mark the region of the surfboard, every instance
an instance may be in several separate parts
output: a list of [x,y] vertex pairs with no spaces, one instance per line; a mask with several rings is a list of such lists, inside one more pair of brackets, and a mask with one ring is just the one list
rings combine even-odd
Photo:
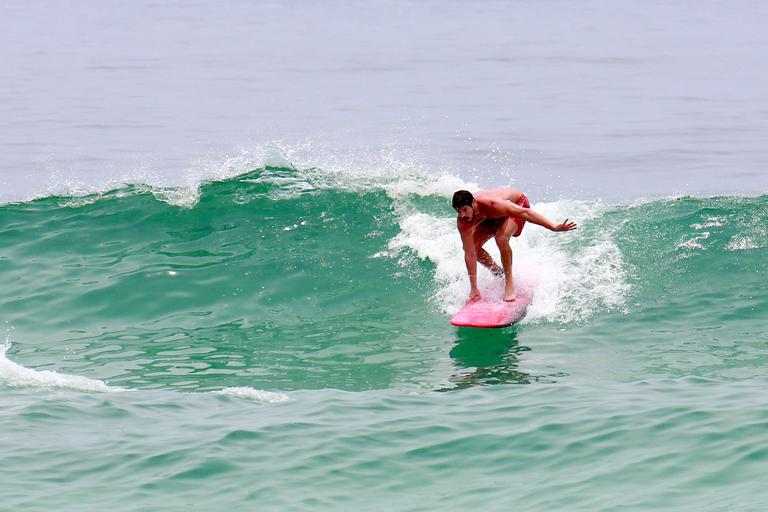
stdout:
[[502,300],[483,299],[466,304],[452,317],[451,324],[455,326],[486,328],[493,328],[506,327],[519,321],[524,317],[533,298],[533,291],[529,289],[518,289],[516,293],[516,300],[512,302],[506,302]]

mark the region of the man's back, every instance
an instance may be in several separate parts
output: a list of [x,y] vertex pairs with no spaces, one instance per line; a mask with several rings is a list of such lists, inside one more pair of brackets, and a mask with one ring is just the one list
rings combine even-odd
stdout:
[[487,203],[494,200],[503,200],[515,203],[519,201],[523,194],[521,191],[513,188],[496,188],[492,189],[488,189],[479,191],[474,194],[475,199],[482,203]]
[[518,203],[524,195],[521,191],[513,188],[493,188],[479,191],[473,195],[478,203],[482,212],[482,216],[488,218],[496,218],[509,215],[498,209],[499,201]]

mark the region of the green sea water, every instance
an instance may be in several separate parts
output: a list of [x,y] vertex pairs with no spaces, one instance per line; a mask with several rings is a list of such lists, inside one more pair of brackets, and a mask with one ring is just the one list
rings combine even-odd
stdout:
[[[516,280],[535,287],[535,299],[522,323],[499,331],[453,328],[447,321],[467,297],[468,288],[449,198],[454,189],[471,185],[449,176],[345,176],[316,169],[266,168],[189,189],[157,189],[137,184],[86,197],[48,197],[0,206],[0,317],[5,329],[0,368],[0,504],[7,510],[467,510],[765,510],[768,496],[762,481],[768,462],[768,284],[768,197],[660,198],[615,205],[594,201],[531,202],[548,217],[577,219],[579,231],[558,235],[530,225],[514,243]],[[479,281],[485,294],[498,293],[500,283],[484,272]]]

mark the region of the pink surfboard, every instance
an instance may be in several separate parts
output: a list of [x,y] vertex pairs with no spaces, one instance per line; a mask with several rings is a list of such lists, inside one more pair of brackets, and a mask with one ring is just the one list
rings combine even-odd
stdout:
[[451,325],[460,326],[486,328],[495,328],[508,326],[519,321],[524,317],[533,297],[533,292],[529,289],[517,289],[516,294],[516,300],[512,302],[506,302],[500,299],[496,300],[488,300],[484,299],[466,304],[451,318]]

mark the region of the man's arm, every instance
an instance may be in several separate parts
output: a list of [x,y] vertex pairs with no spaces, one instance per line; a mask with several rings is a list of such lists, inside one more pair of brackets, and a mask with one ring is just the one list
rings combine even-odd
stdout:
[[573,230],[577,228],[577,224],[566,219],[563,223],[556,224],[537,212],[530,208],[525,208],[513,203],[507,201],[503,201],[496,205],[494,205],[504,210],[507,215],[519,218],[535,224],[540,225],[552,231],[560,232]]
[[465,255],[465,262],[470,282],[471,289],[469,300],[480,298],[480,293],[477,284],[477,259],[473,231],[471,227],[462,226],[457,220],[458,228],[460,233]]

